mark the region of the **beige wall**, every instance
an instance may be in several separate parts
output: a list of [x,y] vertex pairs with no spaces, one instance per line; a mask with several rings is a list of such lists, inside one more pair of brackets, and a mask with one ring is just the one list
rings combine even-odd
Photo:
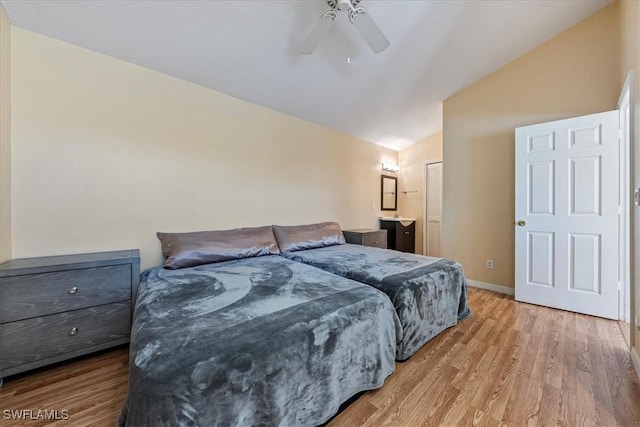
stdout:
[[13,152],[13,256],[22,257],[132,248],[141,248],[143,269],[160,263],[161,254],[156,231],[183,231],[338,220],[345,228],[378,226],[381,164],[384,159],[397,162],[397,152],[143,68],[13,26],[12,40]]
[[[514,285],[514,128],[521,126],[614,109],[619,95],[619,3],[614,3],[586,20],[567,30],[487,77],[445,101],[443,122],[444,158],[443,252],[445,256],[460,261],[469,279],[510,287]],[[485,268],[485,259],[493,259],[496,267],[492,271]]]
[[11,61],[11,27],[4,8],[0,5],[0,262],[10,259],[12,251],[11,201],[11,93],[10,89]]
[[[620,45],[621,63],[619,79],[619,87],[622,88],[626,79],[629,70],[633,70],[634,74],[633,89],[633,109],[634,116],[632,127],[634,133],[633,144],[635,154],[634,169],[634,187],[640,187],[640,26],[640,2],[634,0],[630,1],[620,1]],[[640,331],[633,327],[635,316],[640,314],[640,266],[640,229],[640,208],[634,205],[634,214],[635,230],[633,239],[635,256],[635,278],[631,295],[635,300],[635,308],[632,304],[632,329],[635,329],[635,347],[640,353]]]
[[[404,217],[411,217],[416,218],[416,253],[423,254],[423,237],[425,202],[425,163],[442,161],[442,132],[438,132],[404,149],[399,152],[399,164],[400,168],[399,177],[399,192],[398,200],[399,214]],[[412,193],[402,194],[401,191],[414,191],[418,192]]]

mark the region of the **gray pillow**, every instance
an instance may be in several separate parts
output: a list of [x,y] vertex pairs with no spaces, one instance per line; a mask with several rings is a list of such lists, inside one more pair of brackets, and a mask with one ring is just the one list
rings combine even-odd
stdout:
[[339,224],[335,222],[326,222],[322,223],[294,226],[283,226],[273,225],[273,231],[280,249],[283,253],[329,246],[345,244],[345,240]]
[[156,233],[162,244],[162,251],[165,258],[164,268],[171,269],[176,269],[243,258],[270,255],[276,255],[280,253],[271,226],[252,228],[242,228],[230,230],[181,233]]

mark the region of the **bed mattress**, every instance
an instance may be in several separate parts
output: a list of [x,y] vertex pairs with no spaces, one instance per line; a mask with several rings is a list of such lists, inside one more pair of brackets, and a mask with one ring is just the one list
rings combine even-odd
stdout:
[[277,256],[263,256],[175,270],[155,268],[143,272],[134,314],[130,355],[130,380],[128,397],[118,425],[141,426],[181,425],[204,426],[260,425],[311,426],[323,423],[336,413],[342,403],[358,392],[378,388],[393,371],[397,341],[402,333],[395,311],[386,295],[368,286]]
[[284,253],[284,257],[375,287],[388,295],[394,306],[402,326],[403,334],[398,344],[397,355],[398,360],[405,360],[431,339],[444,330],[457,324],[458,320],[468,317],[470,313],[467,301],[467,286],[462,267],[459,263],[451,260],[352,244],[343,244],[314,249]]

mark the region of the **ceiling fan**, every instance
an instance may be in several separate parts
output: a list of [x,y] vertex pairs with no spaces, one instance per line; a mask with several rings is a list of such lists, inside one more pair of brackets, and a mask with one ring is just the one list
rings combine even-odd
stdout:
[[312,53],[322,38],[329,30],[337,17],[339,12],[346,12],[351,23],[370,47],[376,55],[384,50],[391,44],[381,31],[365,8],[359,5],[361,0],[327,0],[330,9],[322,13],[320,21],[313,27],[301,45],[301,53],[306,54]]

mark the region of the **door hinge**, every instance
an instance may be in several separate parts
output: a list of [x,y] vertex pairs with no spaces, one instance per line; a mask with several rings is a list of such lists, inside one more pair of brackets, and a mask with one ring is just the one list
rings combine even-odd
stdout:
[[622,291],[622,284],[619,280],[618,285],[618,291]]
[[622,130],[620,127],[618,130],[618,138],[621,139],[622,139],[623,133],[622,134]]
[[618,215],[622,215],[623,211],[622,206],[618,206]]

